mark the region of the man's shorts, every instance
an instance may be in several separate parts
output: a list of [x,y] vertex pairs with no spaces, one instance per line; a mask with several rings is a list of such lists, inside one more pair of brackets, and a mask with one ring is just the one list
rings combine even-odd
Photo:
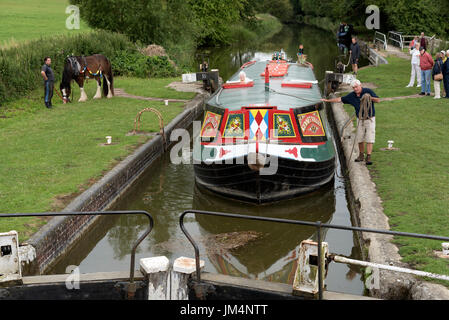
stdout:
[[354,57],[351,57],[351,64],[358,64],[358,59]]
[[358,143],[366,142],[367,143],[375,143],[375,128],[376,126],[375,117],[372,118],[367,120],[357,120],[358,125],[357,130],[357,135],[356,139]]

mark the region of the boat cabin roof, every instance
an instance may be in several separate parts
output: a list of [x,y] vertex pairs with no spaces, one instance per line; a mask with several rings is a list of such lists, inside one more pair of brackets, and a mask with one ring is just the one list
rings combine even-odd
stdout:
[[258,61],[241,69],[226,82],[235,84],[239,79],[240,70],[246,73],[246,77],[253,81],[254,85],[250,87],[228,88],[223,88],[219,90],[208,100],[207,104],[213,106],[221,108],[227,108],[231,111],[240,109],[247,106],[276,106],[278,110],[288,110],[313,105],[321,102],[322,97],[317,83],[313,83],[311,88],[283,87],[282,83],[288,82],[292,83],[296,83],[312,81],[317,82],[312,68],[295,63],[286,63],[289,65],[287,75],[279,77],[270,77],[269,88],[269,92],[265,92],[265,77],[261,75],[265,70],[268,61]]

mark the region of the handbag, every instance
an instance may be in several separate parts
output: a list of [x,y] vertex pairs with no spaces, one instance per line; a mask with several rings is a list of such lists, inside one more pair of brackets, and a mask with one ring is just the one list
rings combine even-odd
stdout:
[[437,73],[433,75],[433,80],[435,81],[439,81],[443,80],[443,72],[441,70],[441,64],[438,60],[438,64],[440,67],[440,73]]

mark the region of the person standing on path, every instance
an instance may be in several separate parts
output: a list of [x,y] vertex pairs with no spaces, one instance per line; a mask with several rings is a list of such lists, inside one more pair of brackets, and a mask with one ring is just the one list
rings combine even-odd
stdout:
[[428,53],[426,52],[425,48],[421,47],[420,50],[420,57],[421,79],[421,91],[420,95],[425,95],[430,96],[431,86],[431,74],[434,63],[432,56]]
[[421,34],[420,42],[420,46],[426,50],[427,50],[427,38],[426,40],[425,35],[423,31]]
[[449,50],[447,50],[446,53],[446,61],[443,65],[443,77],[444,89],[446,92],[446,99],[449,99]]
[[360,56],[360,48],[358,42],[357,44],[357,39],[356,37],[352,37],[352,42],[350,47],[351,61],[353,73],[355,75],[357,75],[358,67],[358,63]]
[[416,43],[414,48],[410,51],[411,57],[412,55],[411,64],[411,76],[409,84],[405,87],[412,87],[414,86],[415,78],[416,76],[417,82],[417,87],[421,87],[421,79],[420,58],[420,44]]
[[49,57],[45,57],[44,60],[44,65],[42,66],[41,73],[42,77],[43,75],[44,83],[44,101],[47,108],[52,108],[52,105],[51,100],[53,95],[54,81],[54,73],[50,66],[51,64],[51,58]]
[[[375,110],[374,103],[379,103],[380,99],[370,88],[363,88],[359,80],[355,80],[350,84],[354,91],[345,96],[331,99],[321,99],[322,102],[350,104],[355,108],[355,112],[358,120],[356,137],[356,141],[358,141],[359,151],[359,155],[355,162],[361,162],[365,160],[366,165],[372,165],[372,161],[371,156],[373,148],[373,144],[375,143],[375,129],[376,125],[375,118]],[[362,97],[366,94],[371,95],[371,106],[369,106],[368,114],[364,114],[361,110]],[[364,158],[365,148],[366,143],[366,158]]]
[[415,36],[413,40],[410,42],[409,47],[409,51],[413,50],[417,43],[418,44],[420,43],[419,38],[418,36]]
[[442,75],[443,71],[443,62],[442,57],[440,52],[436,53],[436,58],[434,66],[432,71],[432,75],[434,82],[435,95],[434,99],[440,99],[441,97],[441,80],[436,79],[435,76],[440,74],[440,76]]
[[442,57],[443,63],[445,63],[447,59],[446,52],[447,51],[443,50],[440,52],[442,54],[441,59]]

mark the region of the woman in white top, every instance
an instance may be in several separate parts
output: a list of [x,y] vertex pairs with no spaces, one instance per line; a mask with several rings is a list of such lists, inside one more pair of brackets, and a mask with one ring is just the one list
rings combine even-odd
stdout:
[[412,55],[411,64],[411,76],[410,81],[407,87],[413,87],[415,80],[415,76],[417,79],[417,87],[421,87],[421,79],[420,58],[420,53],[419,48],[420,50],[420,44],[416,42],[414,47],[411,51],[410,49],[410,54]]

